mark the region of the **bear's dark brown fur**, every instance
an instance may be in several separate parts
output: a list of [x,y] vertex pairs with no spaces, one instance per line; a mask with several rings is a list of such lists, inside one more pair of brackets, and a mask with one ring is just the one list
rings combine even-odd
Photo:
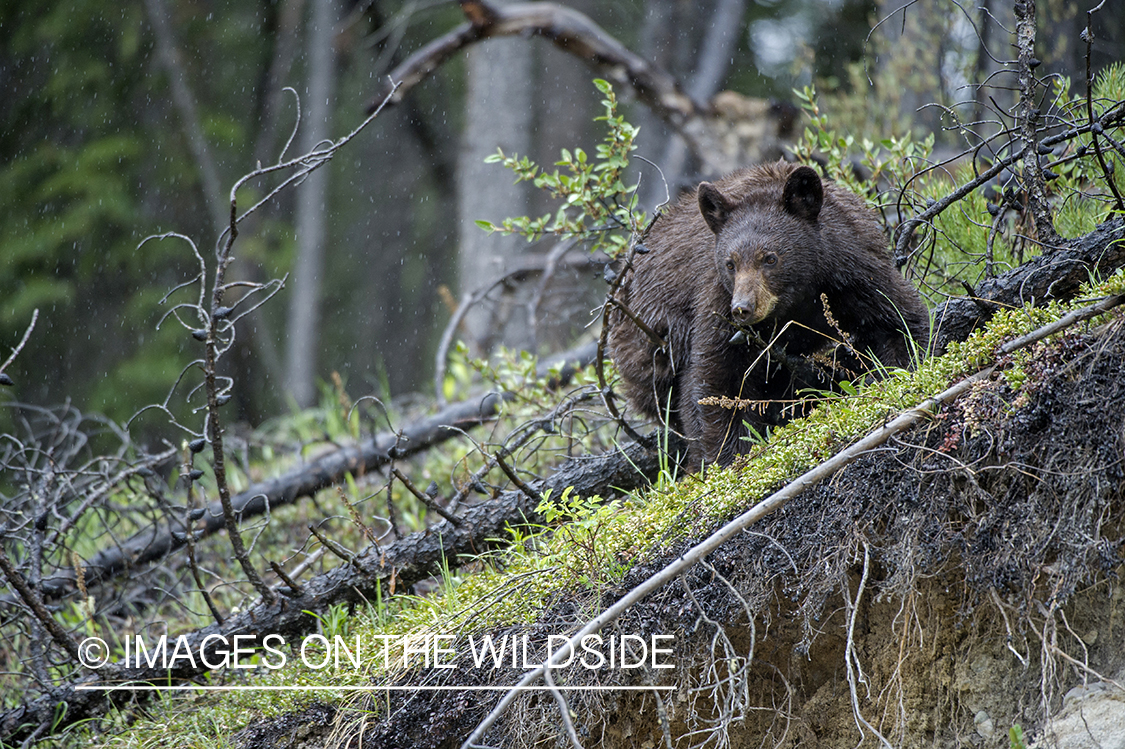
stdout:
[[[662,349],[619,309],[610,314],[609,349],[621,375],[626,396],[637,410],[682,432],[691,444],[690,463],[728,463],[747,448],[745,421],[757,429],[783,421],[794,412],[790,405],[802,387],[827,387],[806,377],[810,369],[791,366],[797,358],[824,353],[838,364],[835,379],[851,379],[877,362],[887,367],[910,367],[913,349],[924,351],[929,331],[928,312],[917,292],[894,267],[877,217],[858,196],[831,183],[824,183],[812,168],[779,162],[742,170],[713,183],[703,183],[657,219],[643,243],[649,252],[635,256],[617,297],[668,344]],[[721,396],[764,402],[760,407],[739,410],[698,403],[702,399]],[[774,341],[765,354],[752,340]],[[751,334],[749,343],[734,335],[740,327]],[[836,324],[826,315],[822,295]],[[848,335],[846,347],[838,330]]]

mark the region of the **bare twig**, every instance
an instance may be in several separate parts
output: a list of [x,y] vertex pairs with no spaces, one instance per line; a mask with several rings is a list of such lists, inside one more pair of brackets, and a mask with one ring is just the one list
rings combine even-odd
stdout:
[[[32,314],[32,318],[20,341],[14,349],[9,357],[0,366],[0,375],[11,364],[24,348],[28,341],[36,325],[39,314],[39,310],[35,309]],[[0,382],[0,384],[11,384],[9,383],[4,383]]]
[[[188,491],[188,516],[184,526],[184,534],[187,551],[189,566],[197,590],[203,598],[216,623],[221,625],[224,619],[204,582],[196,560],[195,548],[196,534],[191,521],[198,511],[192,507],[194,503],[194,494],[192,486],[189,482]],[[189,476],[190,483],[190,466],[185,466],[185,474]]]
[[304,591],[301,586],[294,581],[277,562],[271,560],[269,563],[271,568],[274,572],[291,591],[296,595],[302,595]]
[[469,492],[480,486],[484,478],[497,464],[497,457],[510,455],[519,449],[538,433],[557,421],[562,416],[578,404],[594,397],[587,389],[567,398],[543,417],[527,423],[508,436],[503,446],[497,451],[491,454],[473,440],[477,449],[485,458],[485,464],[464,482],[459,490],[450,501],[449,508],[454,509],[468,496]]
[[308,530],[321,542],[322,546],[346,563],[354,565],[358,562],[355,554],[339,544],[323,535],[313,524],[308,524]]
[[[444,396],[444,379],[446,374],[448,357],[457,330],[461,325],[467,313],[476,305],[482,302],[498,287],[519,283],[536,274],[540,274],[541,278],[539,289],[549,280],[564,253],[553,250],[542,268],[533,262],[516,267],[486,286],[475,290],[465,292],[444,330],[435,355],[435,365],[434,382],[435,397],[439,406],[445,406],[447,401]],[[580,268],[594,261],[587,258],[574,265]],[[568,247],[573,240],[566,240],[558,246]]]
[[310,554],[295,567],[290,574],[291,578],[295,579],[301,576],[309,568],[323,557],[325,549],[321,548]]
[[[251,562],[238,528],[241,509],[235,509],[227,479],[222,424],[219,410],[230,398],[231,383],[217,375],[218,361],[233,344],[235,335],[236,307],[257,291],[272,288],[271,296],[281,285],[268,285],[224,282],[226,272],[232,261],[231,251],[238,234],[239,223],[271,199],[282,189],[301,180],[311,172],[326,163],[345,145],[375,119],[382,110],[381,105],[353,130],[342,138],[290,161],[258,168],[240,178],[230,189],[229,223],[218,239],[209,300],[205,300],[204,281],[207,275],[206,264],[191,240],[187,238],[200,265],[200,297],[194,308],[204,326],[192,335],[205,341],[205,353],[200,365],[203,372],[207,414],[205,428],[213,453],[213,463],[223,524],[228,533],[234,555],[251,585],[267,603],[272,603],[276,597],[273,591],[263,580]],[[240,187],[248,181],[272,172],[292,169],[295,173],[240,216],[237,207],[237,194]],[[251,290],[232,304],[226,305],[225,293],[238,286],[249,286]],[[162,409],[168,413],[167,402]]]
[[397,468],[392,466],[391,471],[392,475],[400,481],[408,491],[412,494],[427,507],[442,517],[451,524],[455,526],[460,526],[461,521],[450,513],[426,494],[421,491],[410,481],[408,477]]
[[[996,159],[989,168],[955,189],[941,199],[930,204],[920,213],[904,221],[896,227],[894,234],[894,256],[896,264],[900,267],[908,262],[913,253],[909,251],[910,243],[915,231],[975,190],[989,182],[1002,172],[1021,160],[1024,156],[1026,146],[1014,149],[1006,156]],[[1048,148],[1074,139],[1097,128],[1104,129],[1121,121],[1125,116],[1125,101],[1109,109],[1095,120],[1043,138],[1035,148]]]
[[598,344],[598,353],[595,359],[595,368],[602,397],[608,411],[630,438],[638,441],[639,435],[627,421],[616,406],[614,395],[605,376],[604,365],[610,325],[610,310],[615,307],[616,295],[631,271],[631,266],[639,248],[643,247],[644,238],[660,213],[656,212],[646,228],[639,235],[634,237],[606,294],[606,300],[602,307],[602,321]]
[[538,501],[541,497],[534,492],[517,474],[504,460],[500,452],[497,452],[494,457],[497,464],[505,474],[530,501]]
[[555,700],[559,710],[564,729],[573,749],[583,749],[570,716],[570,708],[563,694],[557,687],[555,683],[550,668],[544,672],[544,680]]
[[32,590],[27,581],[19,571],[12,563],[2,545],[0,543],[0,569],[8,581],[55,642],[67,652],[75,664],[82,662],[77,645],[71,636],[66,632],[45,607],[39,596]]
[[668,345],[666,341],[632,311],[628,306],[619,300],[611,297],[607,303],[612,305],[620,311],[640,329],[658,349],[662,349],[667,350]]
[[[479,290],[475,292],[465,292],[456,310],[444,329],[440,342],[435,354],[434,384],[435,398],[439,406],[444,407],[447,403],[444,393],[444,386],[448,353],[457,329],[472,306],[486,295],[487,291]],[[487,290],[491,290],[492,286]]]

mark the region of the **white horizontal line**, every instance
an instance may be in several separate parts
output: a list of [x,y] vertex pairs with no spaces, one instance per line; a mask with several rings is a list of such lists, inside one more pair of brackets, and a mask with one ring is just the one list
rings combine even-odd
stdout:
[[[408,685],[380,686],[252,686],[232,685],[228,686],[210,685],[171,686],[149,685],[110,685],[77,685],[75,691],[512,691],[551,691],[551,687],[541,685],[520,687],[476,685],[424,685],[412,686]],[[560,691],[667,691],[674,690],[675,686],[608,686],[604,685],[576,686],[559,685],[555,688]]]

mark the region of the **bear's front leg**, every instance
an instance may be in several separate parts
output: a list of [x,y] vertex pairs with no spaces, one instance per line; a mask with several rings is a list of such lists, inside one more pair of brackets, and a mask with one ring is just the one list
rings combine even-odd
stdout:
[[755,400],[761,397],[751,378],[744,376],[751,363],[746,344],[730,344],[734,329],[722,320],[713,318],[707,326],[698,326],[693,341],[690,371],[686,372],[684,413],[691,413],[692,425],[684,424],[687,435],[692,441],[693,464],[696,468],[701,463],[729,466],[738,454],[747,452],[745,419],[754,422],[754,411],[732,407],[735,401]]

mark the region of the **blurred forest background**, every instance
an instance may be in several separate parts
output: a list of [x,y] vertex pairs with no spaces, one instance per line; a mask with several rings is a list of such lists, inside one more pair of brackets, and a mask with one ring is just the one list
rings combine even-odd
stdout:
[[[167,310],[160,300],[198,268],[185,244],[175,241],[140,243],[149,234],[174,231],[193,237],[206,254],[229,219],[230,185],[258,164],[274,163],[292,131],[297,112],[290,85],[300,96],[301,124],[289,157],[355,128],[396,63],[465,20],[459,3],[428,0],[261,0],[235,3],[204,0],[6,1],[0,9],[0,340],[13,347],[37,308],[41,316],[30,343],[8,372],[17,383],[8,400],[47,405],[65,402],[121,420],[163,397],[196,350],[179,325],[156,326]],[[551,286],[533,326],[514,295],[500,288],[457,331],[478,355],[501,343],[542,352],[563,349],[580,337],[601,297],[601,268],[579,249],[550,257],[552,246],[484,233],[473,222],[550,211],[543,195],[484,158],[499,148],[551,164],[563,147],[591,149],[602,133],[591,121],[600,111],[592,80],[600,72],[539,38],[489,39],[460,54],[386,111],[331,163],[242,225],[229,278],[262,281],[288,275],[285,291],[255,314],[226,363],[234,380],[235,418],[252,423],[316,399],[318,387],[338,373],[354,394],[398,395],[429,390],[438,340],[462,297],[507,276],[536,284],[551,264]],[[838,112],[838,128],[877,137],[938,131],[938,148],[963,149],[942,110],[927,103],[971,108],[976,91],[966,86],[1014,55],[1007,43],[977,32],[1011,16],[1010,2],[983,0],[977,5],[930,0],[907,4],[853,0],[566,0],[630,49],[668,72],[701,105],[725,89],[765,104],[752,117],[794,118],[792,88],[815,83],[820,91],[852,92],[853,109]],[[1043,69],[1083,78],[1085,8],[1069,0],[1047,0],[1038,8]],[[622,90],[628,120],[641,127],[638,155],[661,167],[671,190],[709,173],[655,115]],[[1093,49],[1094,69],[1125,56],[1125,33],[1115,12],[1107,12]],[[656,169],[642,166],[642,204],[649,210],[667,194]],[[263,181],[239,193],[242,208],[271,188]]]

